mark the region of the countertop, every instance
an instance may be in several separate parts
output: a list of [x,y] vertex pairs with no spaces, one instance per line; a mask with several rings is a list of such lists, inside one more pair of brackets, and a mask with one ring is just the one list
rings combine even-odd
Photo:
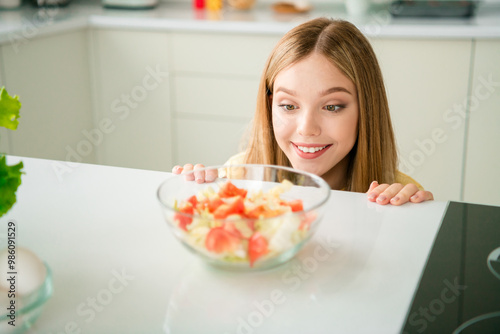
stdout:
[[0,11],[0,43],[7,43],[17,39],[27,39],[48,34],[89,27],[96,28],[105,28],[162,31],[186,31],[259,34],[283,34],[298,24],[312,18],[322,16],[345,19],[355,23],[368,37],[394,38],[500,38],[500,5],[493,3],[480,4],[473,18],[393,18],[384,5],[373,5],[369,13],[358,17],[349,16],[342,4],[314,3],[311,11],[304,14],[278,14],[273,12],[269,3],[259,3],[250,11],[240,11],[226,6],[222,11],[216,13],[205,10],[193,10],[189,1],[179,2],[162,2],[156,8],[144,10],[110,9],[104,8],[99,0],[81,1],[74,0],[66,7],[51,9],[39,9],[27,4],[18,9]]
[[6,247],[7,222],[14,221],[16,226],[16,245],[31,249],[52,268],[54,292],[33,329],[32,333],[63,333],[72,327],[72,333],[198,333],[201,327],[204,333],[307,333],[313,328],[315,333],[397,333],[401,331],[428,257],[448,206],[447,202],[432,201],[419,204],[408,203],[401,207],[383,206],[367,201],[366,194],[332,191],[325,214],[316,234],[294,259],[273,269],[248,273],[226,271],[209,266],[183,247],[174,237],[163,218],[156,195],[159,184],[173,175],[169,173],[10,156],[7,160],[10,165],[21,159],[24,164],[24,173],[15,206],[0,219],[0,247]]

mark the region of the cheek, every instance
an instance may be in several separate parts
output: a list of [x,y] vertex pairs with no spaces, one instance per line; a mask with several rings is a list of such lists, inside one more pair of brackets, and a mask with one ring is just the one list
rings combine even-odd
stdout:
[[331,134],[340,142],[347,146],[353,146],[357,138],[358,134],[358,119],[356,114],[354,116],[346,118],[339,122],[336,122],[329,127]]
[[358,131],[358,126],[357,117],[355,119],[349,120],[343,129],[344,135],[346,139],[356,140]]
[[282,146],[281,144],[285,141],[286,141],[290,134],[288,133],[291,128],[294,126],[290,126],[289,121],[287,122],[286,118],[281,115],[278,113],[273,112],[272,116],[273,128],[274,133],[277,141],[280,146]]
[[275,134],[281,133],[287,128],[286,125],[286,120],[280,113],[273,111],[272,113],[272,117],[273,127]]

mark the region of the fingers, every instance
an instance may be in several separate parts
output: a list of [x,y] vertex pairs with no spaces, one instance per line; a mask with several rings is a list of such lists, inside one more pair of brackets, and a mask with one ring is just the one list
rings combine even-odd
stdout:
[[200,171],[201,168],[202,170],[205,166],[201,164],[196,164],[194,167],[194,177],[196,182],[199,183],[204,183],[205,181],[205,171],[203,170]]
[[186,164],[182,167],[177,165],[172,168],[172,173],[177,175],[182,174],[180,175],[185,175],[185,179],[188,181],[196,181],[197,183],[212,182],[217,178],[218,174],[217,169],[201,170],[205,168],[205,166],[201,164],[191,165],[193,164]]
[[205,182],[212,182],[216,180],[219,175],[217,169],[207,169],[205,173]]
[[419,190],[414,195],[410,197],[410,201],[413,203],[418,203],[429,200],[434,200],[433,194],[431,192],[427,191]]
[[407,184],[389,200],[392,205],[401,205],[408,202],[411,196],[412,196],[417,192],[419,191],[417,186],[414,184]]
[[185,179],[188,181],[193,181],[195,180],[195,176],[194,173],[190,173],[192,170],[193,172],[194,166],[191,164],[185,164],[183,167],[182,173],[180,174],[185,175]]
[[370,185],[370,189],[368,192],[368,200],[374,202],[385,205],[385,204],[389,203],[390,198],[394,197],[392,196],[388,198],[389,193],[385,193],[386,190],[390,187],[392,187],[388,184],[383,184],[379,185],[377,181],[375,181]]
[[377,181],[373,181],[370,185],[369,189],[368,189],[367,193],[369,193],[374,190],[378,185],[379,187],[379,183]]
[[432,193],[428,191],[419,190],[415,184],[408,184],[404,186],[398,183],[390,184],[380,184],[376,181],[373,181],[367,192],[368,200],[383,205],[390,204],[398,206],[408,202],[417,203],[434,199]]
[[175,174],[181,174],[181,173],[183,169],[184,168],[178,165],[174,166],[172,169],[172,173]]
[[[196,164],[194,167],[194,176],[196,183],[213,182],[218,176],[218,170],[216,169],[204,169],[206,167],[205,166],[201,164]],[[199,170],[203,169],[205,170]]]

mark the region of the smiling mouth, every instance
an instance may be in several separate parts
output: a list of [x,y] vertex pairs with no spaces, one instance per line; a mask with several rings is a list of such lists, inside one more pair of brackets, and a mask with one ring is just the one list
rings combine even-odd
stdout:
[[310,147],[300,146],[296,145],[297,148],[301,151],[305,153],[315,153],[321,151],[330,146],[330,145],[321,146],[315,147]]

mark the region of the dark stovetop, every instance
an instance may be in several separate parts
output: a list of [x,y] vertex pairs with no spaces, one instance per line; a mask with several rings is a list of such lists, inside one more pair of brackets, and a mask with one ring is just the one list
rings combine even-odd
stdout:
[[462,333],[467,334],[500,333],[500,207],[450,202],[434,244],[403,329],[402,333]]

